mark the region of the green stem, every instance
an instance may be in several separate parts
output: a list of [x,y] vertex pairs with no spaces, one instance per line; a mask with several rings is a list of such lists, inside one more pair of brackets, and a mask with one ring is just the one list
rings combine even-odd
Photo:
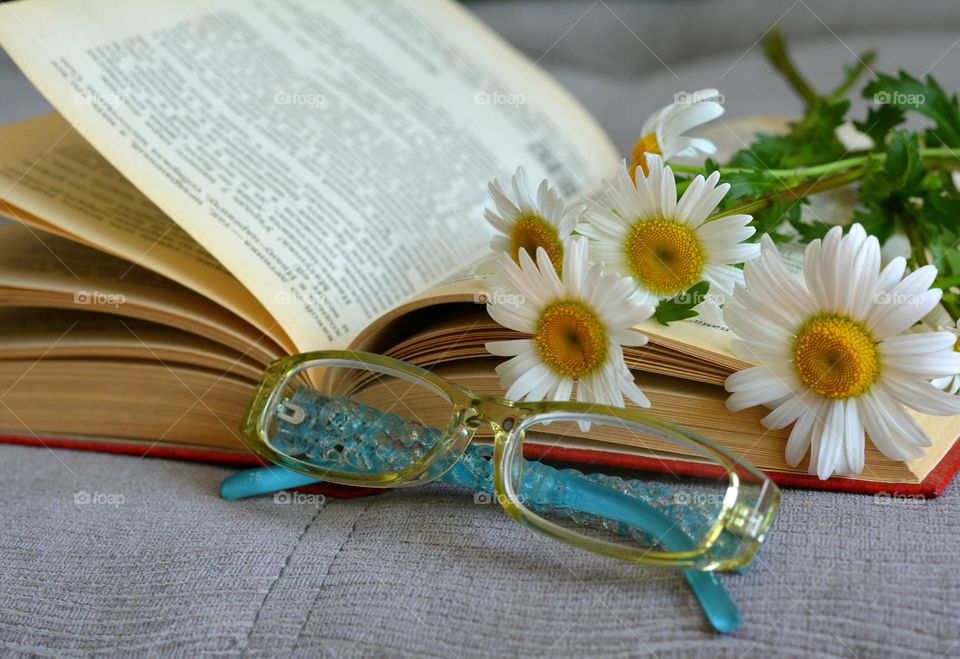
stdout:
[[908,261],[912,270],[929,264],[926,254],[924,238],[919,224],[911,217],[903,215],[901,223],[903,227],[910,244],[910,255]]
[[[857,156],[812,166],[787,169],[773,169],[763,170],[778,178],[806,178],[823,176],[832,172],[858,167],[872,160],[880,164],[886,160],[886,153],[870,153],[863,155]],[[960,169],[960,160],[955,149],[947,148],[925,148],[920,150],[920,155],[925,165],[932,165],[946,169],[953,168]],[[683,165],[670,163],[670,168],[675,172],[690,174],[703,174],[703,168],[691,165]],[[720,175],[742,172],[759,171],[754,168],[744,167],[719,167]]]
[[960,302],[951,295],[945,295],[941,300],[941,304],[955,323],[960,319]]
[[808,108],[813,106],[818,101],[818,94],[799,72],[789,55],[782,34],[778,27],[773,27],[762,41],[763,51],[773,67],[782,74],[790,85],[802,99]]
[[835,103],[843,99],[851,91],[865,71],[869,71],[875,59],[875,52],[869,51],[860,56],[856,65],[847,69],[845,79],[827,96],[828,102]]
[[866,170],[859,168],[830,177],[824,177],[816,181],[803,183],[751,201],[715,214],[707,219],[707,222],[727,216],[738,214],[752,214],[779,201],[790,201],[828,190],[842,187],[862,178]]

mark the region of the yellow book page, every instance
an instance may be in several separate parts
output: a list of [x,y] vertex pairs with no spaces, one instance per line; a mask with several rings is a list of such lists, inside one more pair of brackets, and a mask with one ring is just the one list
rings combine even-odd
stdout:
[[592,189],[600,178],[611,174],[620,158],[607,137],[577,102],[530,62],[453,2],[440,0],[396,4],[392,0],[262,3],[227,0],[148,2],[101,0],[38,0],[0,5],[0,43],[42,93],[83,137],[257,297],[301,350],[343,347],[379,316],[454,273],[487,248],[490,230],[482,216],[488,180],[525,165],[532,180],[548,177],[567,195]]
[[245,406],[255,393],[256,385],[244,378],[173,364],[94,359],[0,360],[0,390],[6,391],[0,410],[0,426],[6,433],[40,438],[84,436],[99,439],[104,437],[146,441],[151,445],[171,443],[244,450],[239,431]]
[[201,294],[238,315],[292,350],[292,345],[263,306],[201,246],[132,185],[100,155],[57,113],[49,114],[0,127],[0,142],[5,146],[0,152],[0,213],[91,246],[163,275]]
[[0,308],[0,361],[77,358],[112,360],[160,361],[166,364],[188,365],[212,370],[219,374],[229,373],[256,382],[262,377],[263,365],[237,351],[194,334],[135,318],[71,309]]
[[285,351],[261,331],[196,293],[162,276],[81,244],[17,224],[0,227],[0,306],[23,306],[87,310],[145,319],[171,326],[209,338],[263,363],[282,355]]

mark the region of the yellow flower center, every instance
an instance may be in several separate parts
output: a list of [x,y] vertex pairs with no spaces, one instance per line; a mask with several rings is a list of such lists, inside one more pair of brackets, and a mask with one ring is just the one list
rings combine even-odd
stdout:
[[537,323],[534,339],[539,353],[545,364],[556,372],[575,379],[585,376],[604,364],[608,350],[607,330],[595,311],[582,301],[566,299],[550,303],[543,310]]
[[629,168],[629,174],[632,180],[636,183],[635,170],[638,165],[641,168],[645,175],[649,175],[649,170],[646,158],[646,153],[660,154],[662,153],[655,133],[650,133],[638,139],[633,148],[631,154],[631,164]]
[[543,247],[558,273],[562,272],[563,246],[556,228],[538,214],[526,214],[517,218],[511,232],[511,254],[515,262],[519,264],[519,252],[524,249],[532,258],[536,259],[537,247]]
[[954,351],[956,352],[960,352],[960,335],[958,335],[958,337],[956,341],[955,340]]
[[859,396],[869,390],[879,377],[881,365],[877,343],[865,325],[846,316],[834,314],[822,314],[809,319],[801,326],[794,344],[794,361],[801,380],[811,389],[828,398],[841,399]]
[[673,295],[685,291],[701,280],[704,263],[703,251],[693,229],[686,225],[670,220],[658,219],[637,222],[628,233],[625,245],[627,260],[633,276],[649,290],[660,295]]

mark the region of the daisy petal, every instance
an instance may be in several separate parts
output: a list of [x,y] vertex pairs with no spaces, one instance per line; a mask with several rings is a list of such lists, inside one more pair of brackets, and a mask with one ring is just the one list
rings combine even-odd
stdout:
[[564,377],[559,379],[557,388],[555,393],[553,399],[557,401],[566,401],[570,400],[574,383],[571,378]]
[[908,439],[913,421],[903,412],[899,405],[888,396],[877,390],[869,395],[862,396],[858,400],[859,411],[866,430],[874,444],[887,457],[894,460],[906,460],[923,456],[924,452],[921,447],[929,445],[929,438],[925,443],[916,441],[927,436],[920,430],[918,435],[915,428],[913,434],[913,441]]
[[785,459],[788,465],[792,467],[797,467],[810,447],[811,441],[811,436],[817,416],[817,411],[808,411],[802,413],[798,418],[794,426],[791,430],[785,449]]
[[642,408],[651,408],[651,403],[647,397],[635,383],[633,379],[630,379],[626,379],[621,382],[620,388],[623,394],[626,398]]
[[926,380],[902,377],[904,378],[886,378],[881,384],[893,399],[921,413],[934,415],[949,416],[960,414],[960,397],[952,395],[937,388]]
[[905,334],[888,338],[881,342],[878,347],[882,355],[886,357],[905,357],[935,353],[952,350],[958,337],[950,332],[939,331],[913,334]]
[[754,367],[733,374],[726,379],[725,386],[726,390],[731,393],[726,402],[726,407],[732,411],[740,411],[744,409],[769,402],[791,394],[791,389],[786,382],[765,367]]
[[935,377],[950,376],[960,373],[960,353],[952,351],[937,353],[931,353],[923,355],[898,356],[890,355],[883,356],[883,363],[885,367],[897,369],[901,374],[918,375],[930,380]]
[[865,433],[863,423],[860,418],[856,401],[850,399],[845,406],[844,434],[846,465],[845,474],[858,474],[862,472],[864,465],[864,459]]
[[942,292],[938,289],[929,289],[937,274],[936,268],[932,266],[924,266],[908,275],[879,298],[864,321],[874,334],[881,340],[901,333],[927,315],[939,302]]
[[819,397],[807,389],[799,394],[794,394],[789,396],[765,417],[760,421],[764,427],[771,430],[778,430],[786,427],[804,415],[817,414],[820,406]]
[[527,396],[528,393],[542,384],[544,380],[551,379],[551,371],[545,364],[539,363],[520,375],[509,388],[506,393],[506,398],[513,400],[520,400]]
[[845,402],[841,400],[834,400],[827,406],[823,432],[819,447],[819,453],[817,461],[816,474],[820,480],[825,480],[833,474],[844,448]]
[[515,356],[531,350],[535,349],[535,343],[529,339],[519,339],[515,340],[510,340],[485,343],[485,349],[491,354],[497,356]]

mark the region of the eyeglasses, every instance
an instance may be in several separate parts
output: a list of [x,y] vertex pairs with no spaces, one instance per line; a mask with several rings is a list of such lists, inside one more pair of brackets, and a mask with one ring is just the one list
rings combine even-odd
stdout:
[[[347,485],[386,488],[415,486],[438,480],[475,491],[478,504],[496,500],[508,514],[527,527],[588,551],[637,563],[681,569],[711,623],[718,631],[731,632],[739,623],[739,612],[714,573],[718,571],[745,571],[760,548],[778,506],[779,490],[767,476],[695,433],[636,410],[571,402],[517,402],[466,390],[450,380],[416,366],[384,356],[352,351],[325,351],[285,357],[270,364],[242,423],[242,438],[255,453],[278,466],[249,470],[227,478],[220,488],[225,499],[236,499],[323,481]],[[582,463],[588,458],[590,465],[569,469],[571,459]],[[484,374],[473,373],[472,378],[484,385]],[[497,386],[487,373],[491,392]]]

